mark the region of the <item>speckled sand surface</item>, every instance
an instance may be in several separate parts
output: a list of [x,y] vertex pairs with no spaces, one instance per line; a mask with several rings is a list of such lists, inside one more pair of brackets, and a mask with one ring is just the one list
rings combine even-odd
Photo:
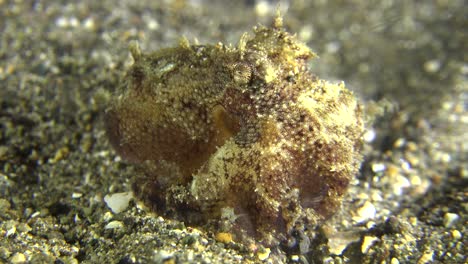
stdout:
[[118,157],[108,144],[103,128],[103,114],[108,100],[130,62],[127,46],[131,40],[138,40],[144,52],[174,45],[181,35],[200,43],[236,43],[241,34],[258,23],[269,24],[276,11],[276,4],[265,1],[208,1],[204,0],[126,1],[17,1],[0,0],[0,263],[285,263],[463,263],[467,262],[468,156],[468,108],[467,8],[461,0],[417,1],[391,0],[379,1],[283,1],[280,7],[288,30],[297,33],[320,57],[309,66],[324,79],[343,80],[358,95],[373,119],[365,135],[364,162],[339,212],[318,230],[303,254],[284,256],[279,249],[261,249],[255,251],[239,244],[217,242],[209,231],[157,216],[134,199],[118,213],[111,210],[103,199],[107,195],[131,191],[132,177],[137,171]]

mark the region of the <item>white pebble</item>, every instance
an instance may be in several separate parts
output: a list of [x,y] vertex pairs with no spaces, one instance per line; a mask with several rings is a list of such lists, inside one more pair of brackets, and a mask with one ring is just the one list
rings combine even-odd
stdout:
[[461,232],[457,230],[453,230],[451,233],[453,238],[456,240],[458,240],[462,238],[462,236]]
[[72,199],[77,199],[82,197],[84,195],[81,193],[72,193]]
[[327,235],[328,241],[328,245],[330,253],[336,255],[341,255],[346,248],[347,248],[349,244],[359,241],[360,237],[358,233],[352,232],[335,232]]
[[370,129],[366,131],[363,136],[364,141],[369,143],[373,141],[376,137],[376,132],[374,131],[376,130]]
[[112,221],[108,223],[105,227],[105,229],[116,229],[123,228],[124,226],[123,222],[119,221]]
[[437,72],[440,69],[441,65],[440,61],[435,59],[433,60],[431,60],[424,63],[424,68],[426,72],[433,73]]
[[365,236],[363,240],[363,242],[361,246],[361,252],[364,254],[366,254],[374,243],[374,242],[379,241],[379,238],[378,238],[374,236]]
[[130,201],[133,197],[133,193],[131,192],[124,192],[120,193],[116,193],[109,195],[104,196],[104,200],[107,206],[111,209],[113,213],[118,213],[122,212],[127,209],[128,206]]
[[358,223],[361,223],[374,218],[376,215],[376,209],[374,205],[371,202],[367,201],[366,201],[362,207],[357,210],[356,215],[353,216],[353,220]]
[[453,226],[459,219],[459,215],[458,214],[450,213],[446,213],[444,216],[443,223],[444,221],[444,226],[448,228]]
[[381,163],[376,163],[372,164],[372,171],[376,173],[384,171],[386,168],[385,164]]
[[26,256],[22,253],[15,253],[11,259],[10,258],[10,263],[15,263],[13,264],[20,263],[26,263]]
[[398,196],[398,195],[402,195],[404,191],[404,189],[410,187],[411,185],[410,181],[405,177],[401,175],[396,175],[393,180],[392,185],[393,193]]

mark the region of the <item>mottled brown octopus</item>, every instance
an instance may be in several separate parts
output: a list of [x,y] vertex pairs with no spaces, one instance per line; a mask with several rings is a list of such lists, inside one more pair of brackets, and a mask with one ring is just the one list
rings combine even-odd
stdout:
[[135,44],[131,49],[134,63],[129,70],[117,95],[112,100],[106,114],[106,126],[110,141],[118,153],[128,161],[143,165],[145,172],[134,180],[135,193],[150,205],[157,213],[185,221],[190,224],[210,226],[217,232],[231,232],[237,241],[255,241],[271,246],[290,239],[293,233],[318,225],[336,211],[351,179],[357,173],[360,162],[360,149],[363,126],[360,107],[353,95],[342,83],[332,83],[318,78],[308,71],[307,64],[315,55],[308,47],[283,29],[281,17],[276,19],[271,27],[256,26],[253,35],[244,34],[236,47],[221,44],[211,45],[191,45],[184,38],[177,47],[164,49],[148,54],[142,54]]

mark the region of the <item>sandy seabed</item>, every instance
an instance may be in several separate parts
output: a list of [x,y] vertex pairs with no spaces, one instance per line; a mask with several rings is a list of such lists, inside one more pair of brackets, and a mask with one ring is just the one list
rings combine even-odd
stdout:
[[267,1],[82,1],[75,3],[56,1],[0,1],[0,262],[13,263],[332,263],[466,263],[468,151],[468,103],[466,15],[467,8],[463,1],[282,1],[279,8],[284,15],[285,26],[321,57],[311,62],[310,69],[323,79],[345,81],[363,103],[369,119],[363,151],[364,159],[360,173],[353,182],[341,208],[335,216],[318,229],[306,252],[286,255],[279,249],[253,249],[236,243],[216,240],[213,232],[158,216],[133,198],[121,213],[114,213],[103,200],[106,195],[130,191],[135,168],[119,158],[109,145],[104,130],[103,115],[108,101],[131,62],[127,46],[130,41],[137,40],[144,52],[174,45],[182,35],[194,43],[236,43],[242,33],[259,23],[270,24],[278,4]]

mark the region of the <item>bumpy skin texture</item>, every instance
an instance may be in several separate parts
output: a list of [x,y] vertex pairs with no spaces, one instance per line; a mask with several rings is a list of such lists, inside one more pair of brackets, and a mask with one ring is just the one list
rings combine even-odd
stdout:
[[281,28],[281,21],[278,17],[272,27],[255,27],[253,38],[245,34],[236,47],[221,45],[190,45],[183,40],[178,47],[159,50],[150,54],[141,54],[137,48],[131,49],[135,62],[128,72],[121,90],[111,103],[106,115],[106,123],[110,141],[120,155],[130,161],[144,165],[145,173],[137,178],[134,185],[137,194],[159,213],[195,224],[210,224],[218,231],[232,232],[240,242],[254,239],[267,245],[275,245],[290,238],[292,233],[317,225],[336,211],[351,179],[359,168],[361,136],[363,129],[360,107],[351,92],[346,89],[343,83],[333,84],[315,77],[307,70],[307,63],[314,55],[306,46]]

